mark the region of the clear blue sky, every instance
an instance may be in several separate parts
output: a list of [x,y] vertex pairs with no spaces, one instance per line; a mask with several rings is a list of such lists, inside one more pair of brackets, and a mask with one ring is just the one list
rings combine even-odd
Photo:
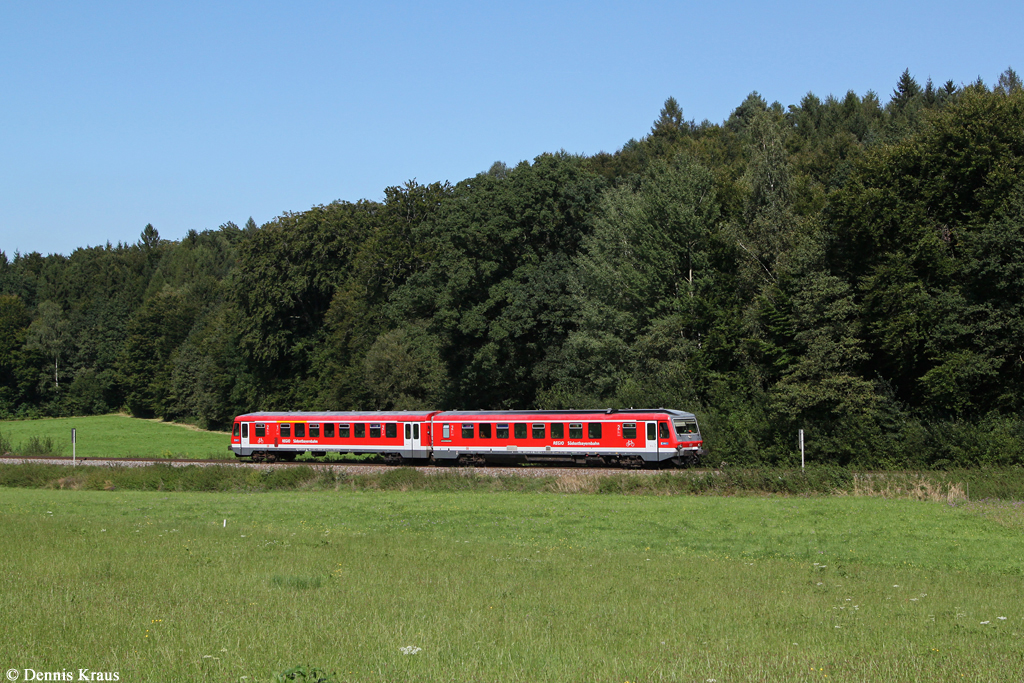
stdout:
[[135,241],[147,222],[168,239],[252,216],[257,223],[334,200],[382,199],[384,188],[410,180],[458,182],[503,161],[511,165],[547,151],[614,152],[630,139],[645,136],[668,95],[678,98],[688,119],[722,121],[753,89],[788,106],[810,91],[820,96],[875,90],[884,103],[906,67],[919,81],[994,82],[1009,65],[1024,74],[1024,2],[735,2],[337,2],[63,2],[4,0],[0,13],[0,250],[68,254],[79,246]]

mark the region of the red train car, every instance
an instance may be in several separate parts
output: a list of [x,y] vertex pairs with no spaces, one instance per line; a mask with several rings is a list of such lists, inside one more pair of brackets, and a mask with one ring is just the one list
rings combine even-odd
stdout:
[[316,456],[324,456],[329,452],[380,455],[390,459],[425,459],[430,457],[429,420],[437,411],[407,412],[265,412],[240,415],[234,419],[230,448],[239,457],[252,457],[255,461],[294,460],[301,452],[310,451]]
[[472,465],[525,463],[568,463],[633,467],[669,461],[677,465],[696,465],[703,454],[703,440],[694,414],[676,410],[656,409],[650,410],[488,411],[257,413],[239,416],[235,421],[231,447],[237,456],[263,460],[293,460],[300,452],[309,451],[320,457],[329,452],[382,455],[387,462],[429,462]]
[[704,450],[695,415],[680,411],[659,409],[651,410],[487,411],[456,411],[437,413],[431,417],[433,456],[437,461],[454,459],[473,464],[485,462],[521,462],[635,465],[670,460],[679,465],[695,464]]

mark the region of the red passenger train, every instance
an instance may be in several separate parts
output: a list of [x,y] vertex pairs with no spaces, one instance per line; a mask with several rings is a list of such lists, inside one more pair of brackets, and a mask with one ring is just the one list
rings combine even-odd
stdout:
[[381,455],[387,463],[477,465],[531,463],[566,463],[636,467],[670,462],[680,466],[695,466],[705,451],[696,418],[692,413],[668,409],[634,410],[598,410],[526,411],[323,412],[271,412],[244,414],[235,418],[230,449],[239,457],[250,457],[255,461],[293,460],[305,450],[320,458],[328,453]]

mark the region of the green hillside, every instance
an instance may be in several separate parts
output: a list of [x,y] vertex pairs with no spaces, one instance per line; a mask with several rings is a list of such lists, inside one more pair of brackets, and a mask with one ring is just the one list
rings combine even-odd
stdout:
[[32,440],[47,446],[52,444],[55,454],[68,456],[72,454],[71,433],[73,428],[77,430],[77,456],[91,458],[120,457],[229,458],[234,456],[228,451],[229,439],[228,433],[199,430],[189,426],[135,418],[119,414],[111,415],[7,421],[0,422],[0,441],[6,442],[5,448],[20,453],[33,450]]

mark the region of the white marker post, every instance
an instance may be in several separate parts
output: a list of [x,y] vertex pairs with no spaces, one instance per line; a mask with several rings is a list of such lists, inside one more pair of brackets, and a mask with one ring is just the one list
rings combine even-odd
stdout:
[[804,429],[799,429],[798,435],[800,451],[801,451],[801,469],[803,470],[805,466],[805,459],[804,436]]
[[73,458],[73,466],[76,466],[76,429],[72,427],[72,436]]

